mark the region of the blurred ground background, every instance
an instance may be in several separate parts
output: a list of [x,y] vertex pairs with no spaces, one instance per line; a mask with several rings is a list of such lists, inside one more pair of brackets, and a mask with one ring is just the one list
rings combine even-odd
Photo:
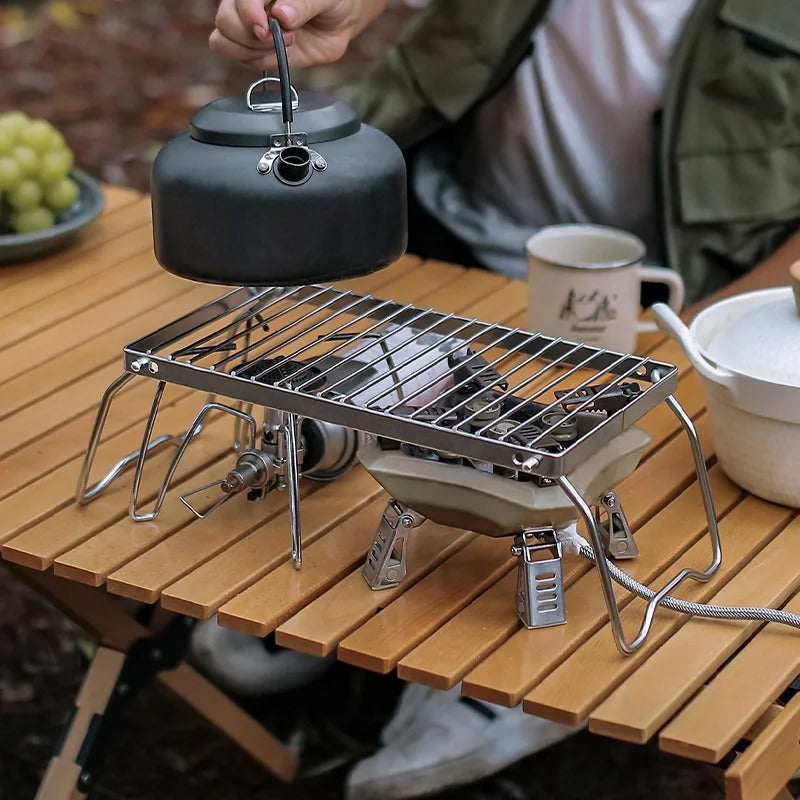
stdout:
[[[46,117],[64,132],[80,166],[101,180],[147,191],[150,163],[161,144],[185,129],[193,110],[218,96],[244,91],[254,75],[211,55],[206,45],[216,6],[215,0],[128,0],[59,0],[23,3],[0,0],[0,109],[21,108],[32,115]],[[402,687],[399,681],[339,666],[308,689],[247,706],[274,731],[302,749],[304,769],[301,779],[290,788],[280,785],[218,734],[159,690],[144,693],[120,730],[105,775],[91,796],[111,800],[337,799],[351,763],[376,748],[377,736]],[[32,797],[79,684],[94,644],[60,614],[0,567],[0,799],[21,800]],[[582,733],[553,749],[527,759],[476,785],[438,796],[443,800],[523,800],[544,797],[578,800],[699,800],[722,797],[708,773],[701,767],[659,754],[656,749],[631,746]],[[352,46],[341,63],[292,75],[299,88],[332,88],[345,81],[391,44],[414,10],[412,2],[393,0],[386,11]]]

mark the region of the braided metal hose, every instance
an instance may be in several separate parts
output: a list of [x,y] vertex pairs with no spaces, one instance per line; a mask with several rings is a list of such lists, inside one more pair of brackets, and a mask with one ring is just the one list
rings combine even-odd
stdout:
[[[800,615],[770,608],[723,606],[708,605],[680,600],[668,595],[658,604],[678,612],[705,618],[736,620],[755,620],[778,623],[800,629]],[[650,600],[656,593],[619,569],[616,565],[608,561],[608,569],[613,580],[627,590],[646,600]],[[592,547],[587,544],[579,544],[578,550],[579,554],[596,564],[596,555]]]

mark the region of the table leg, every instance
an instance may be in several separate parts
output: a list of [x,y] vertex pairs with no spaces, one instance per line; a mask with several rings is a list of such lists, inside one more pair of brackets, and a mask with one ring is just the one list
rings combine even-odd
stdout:
[[[283,781],[291,781],[296,776],[299,764],[295,754],[215,686],[184,662],[174,669],[157,673],[156,679],[193,708],[269,771]],[[55,577],[52,573],[38,572],[4,562],[19,577],[52,602],[79,625],[98,638],[102,649],[112,648],[121,652],[121,659],[134,642],[151,635],[152,631],[132,618],[109,596],[103,591]],[[41,800],[50,800],[49,796],[43,795]]]
[[75,708],[61,743],[48,765],[36,796],[36,800],[75,800],[86,796],[79,788],[82,768],[78,761],[79,755],[96,715],[103,714],[125,660],[124,653],[102,646],[97,651],[85,677],[75,704]]

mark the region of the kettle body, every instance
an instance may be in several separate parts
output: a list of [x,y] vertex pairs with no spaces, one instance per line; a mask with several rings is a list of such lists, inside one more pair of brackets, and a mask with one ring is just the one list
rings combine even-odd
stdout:
[[189,130],[166,144],[156,157],[150,177],[155,255],[160,264],[170,272],[196,281],[243,286],[297,285],[348,278],[372,272],[394,262],[405,250],[407,242],[406,172],[404,158],[394,141],[377,129],[361,123],[354,109],[344,101],[311,91],[295,98],[291,129],[281,115],[281,103],[271,91],[254,93],[254,88],[272,78],[254,83],[246,95],[216,99],[195,114]]

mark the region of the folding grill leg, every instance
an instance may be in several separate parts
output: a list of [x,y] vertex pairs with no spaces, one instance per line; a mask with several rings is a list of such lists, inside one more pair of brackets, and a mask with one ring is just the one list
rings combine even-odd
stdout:
[[368,554],[362,573],[369,586],[374,590],[390,588],[399,584],[407,573],[406,559],[406,546],[409,533],[425,521],[425,517],[407,508],[393,498],[387,505]]
[[[563,591],[561,547],[552,528],[539,528],[525,531],[516,537],[510,552],[518,556],[517,609],[519,617],[526,628],[531,629],[560,625],[566,622]],[[550,558],[538,558],[543,553],[549,554]]]
[[299,461],[297,427],[299,423],[296,414],[286,414],[284,429],[285,433],[286,482],[289,492],[292,553],[293,566],[298,570],[302,565],[302,533],[300,511],[299,486]]
[[595,509],[595,517],[605,546],[605,550],[608,556],[615,559],[632,559],[638,557],[639,552],[633,537],[632,532],[620,501],[614,492],[607,492],[601,499],[599,504]]

